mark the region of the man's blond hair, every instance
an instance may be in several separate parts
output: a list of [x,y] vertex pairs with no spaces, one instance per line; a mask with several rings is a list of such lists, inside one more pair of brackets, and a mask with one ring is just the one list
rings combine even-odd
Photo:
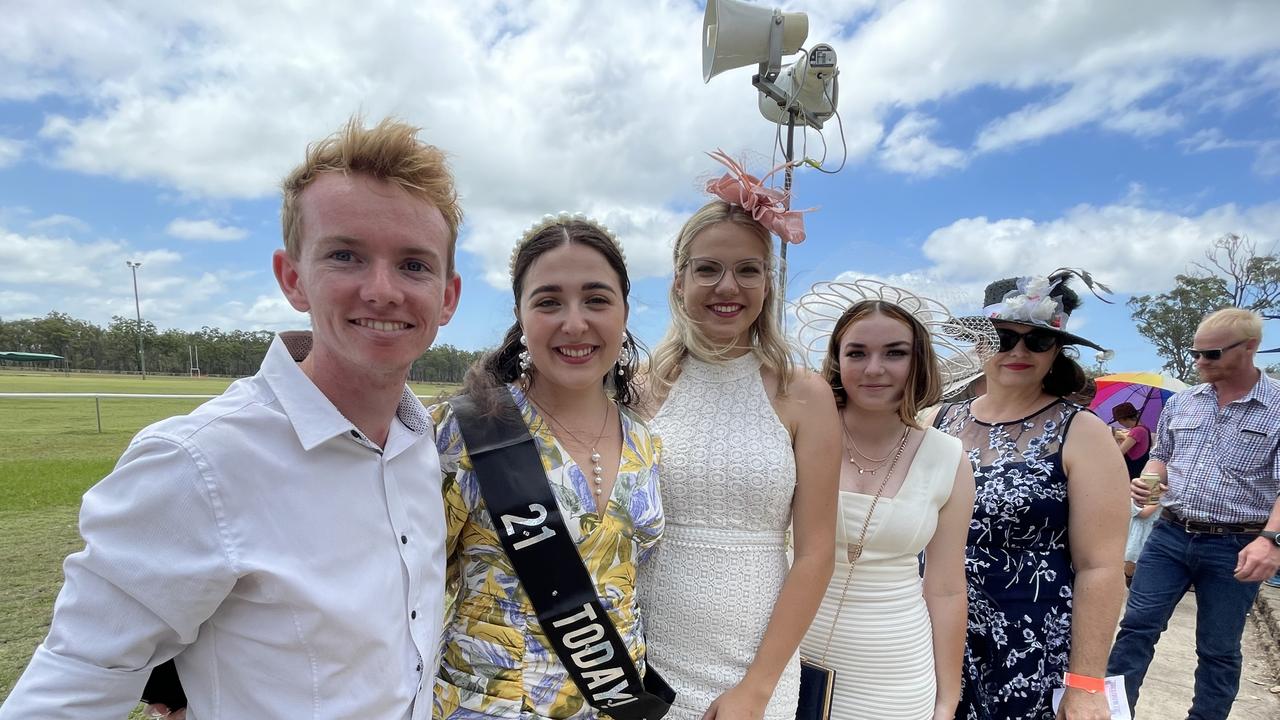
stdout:
[[1238,308],[1227,308],[1218,310],[1206,316],[1199,325],[1198,330],[1217,329],[1229,329],[1239,333],[1243,339],[1261,340],[1263,331],[1262,317],[1254,311]]
[[352,116],[341,129],[324,139],[308,146],[306,160],[287,175],[282,184],[283,195],[282,222],[285,248],[290,257],[298,258],[301,247],[302,229],[300,197],[305,188],[323,174],[331,172],[362,173],[398,184],[411,194],[429,202],[441,212],[449,230],[447,270],[450,276],[454,271],[454,259],[458,230],[462,217],[453,176],[443,150],[417,139],[418,127],[387,117],[372,128],[365,128],[360,116]]

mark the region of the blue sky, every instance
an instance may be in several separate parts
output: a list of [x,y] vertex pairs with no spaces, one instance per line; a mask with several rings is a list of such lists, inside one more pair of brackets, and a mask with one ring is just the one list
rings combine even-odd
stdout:
[[[280,243],[276,184],[311,141],[335,129],[352,113],[401,116],[452,155],[467,215],[458,255],[464,286],[462,309],[438,340],[473,349],[494,343],[511,318],[506,259],[521,230],[547,212],[581,211],[604,220],[624,241],[634,277],[632,329],[652,346],[665,328],[671,240],[684,218],[707,198],[699,188],[721,169],[702,153],[720,147],[763,172],[773,152],[774,127],[759,115],[748,68],[729,71],[703,84],[700,51],[702,2],[603,3],[582,1],[364,2],[354,18],[342,3],[311,3],[288,8],[252,3],[55,2],[9,6],[0,33],[0,319],[38,316],[56,310],[105,324],[113,314],[133,315],[128,259],[138,260],[142,313],[160,327],[286,329],[308,322],[285,305],[269,272],[269,255]],[[796,206],[820,208],[808,216],[808,241],[789,250],[791,298],[816,281],[867,276],[904,284],[970,311],[989,280],[1068,266],[1087,268],[1117,290],[1112,307],[1089,299],[1071,328],[1117,351],[1111,370],[1155,369],[1161,362],[1133,329],[1124,301],[1132,293],[1163,292],[1219,235],[1235,231],[1270,249],[1280,233],[1280,2],[989,2],[825,0],[783,4],[810,15],[808,46],[827,41],[839,54],[841,116],[849,163],[836,176],[803,169],[796,174]],[[829,167],[838,163],[842,141],[833,121],[826,128]],[[816,156],[822,143],[810,131],[807,150]]]

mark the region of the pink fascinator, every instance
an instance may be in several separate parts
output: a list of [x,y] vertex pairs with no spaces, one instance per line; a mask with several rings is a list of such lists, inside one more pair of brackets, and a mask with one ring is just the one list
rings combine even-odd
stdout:
[[762,183],[774,174],[788,167],[785,163],[774,168],[761,179],[746,172],[744,168],[721,150],[706,154],[715,160],[725,165],[730,171],[719,178],[708,182],[706,188],[708,192],[731,204],[742,207],[757,221],[777,235],[785,242],[796,244],[803,242],[806,238],[802,213],[812,210],[788,210],[789,194],[781,190],[767,187]]

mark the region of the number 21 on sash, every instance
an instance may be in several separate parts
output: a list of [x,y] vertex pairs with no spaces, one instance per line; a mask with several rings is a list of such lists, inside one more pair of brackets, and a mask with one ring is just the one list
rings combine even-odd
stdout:
[[[510,514],[502,514],[501,519],[508,537],[514,536],[517,531],[514,525],[519,525],[527,527],[542,527],[538,535],[520,540],[513,543],[512,547],[517,550],[530,546],[555,535],[555,530],[543,524],[547,517],[547,509],[541,504],[534,503],[529,506],[530,511],[534,513],[534,517],[528,518]],[[528,535],[529,531],[525,530],[523,534]]]

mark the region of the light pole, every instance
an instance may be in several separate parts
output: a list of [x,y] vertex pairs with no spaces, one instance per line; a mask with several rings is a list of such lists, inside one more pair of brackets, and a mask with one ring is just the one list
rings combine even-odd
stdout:
[[142,379],[146,380],[145,358],[143,346],[143,334],[136,274],[137,268],[141,267],[142,263],[138,261],[127,260],[126,263],[132,272],[135,301],[135,308],[137,320],[138,344],[138,350],[140,365]]

